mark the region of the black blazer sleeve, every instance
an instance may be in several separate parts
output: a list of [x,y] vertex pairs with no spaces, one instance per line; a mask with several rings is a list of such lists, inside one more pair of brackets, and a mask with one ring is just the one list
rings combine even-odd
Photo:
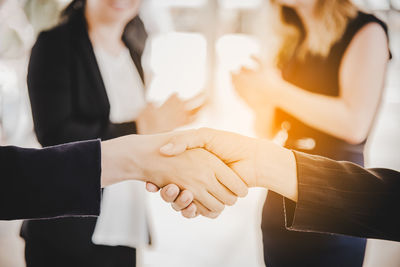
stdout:
[[87,141],[40,149],[27,149],[10,146],[0,148],[1,183],[0,190],[0,220],[8,220],[30,218],[45,218],[61,216],[99,216],[100,202],[101,150],[99,141]]
[[400,173],[389,169],[365,169],[355,164],[348,162],[340,162],[317,156],[313,156],[294,151],[297,163],[298,191],[298,203],[285,199],[286,227],[290,230],[335,233],[362,237],[384,239],[400,241]]
[[73,47],[71,47],[71,34],[65,25],[66,31],[58,30],[41,33],[38,38],[32,50],[28,70],[28,77],[27,79],[34,123],[35,129],[39,142],[44,146],[52,145],[75,141],[94,139],[96,138],[107,139],[129,134],[136,133],[136,125],[134,122],[118,124],[111,123],[106,116],[105,121],[88,119],[76,114],[76,97],[72,89],[78,82],[71,72],[72,65],[71,60]]

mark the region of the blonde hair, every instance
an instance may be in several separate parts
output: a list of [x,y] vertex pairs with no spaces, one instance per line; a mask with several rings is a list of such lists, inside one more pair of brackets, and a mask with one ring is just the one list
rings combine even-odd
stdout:
[[349,20],[357,15],[357,8],[348,0],[317,0],[314,11],[317,20],[310,28],[314,29],[310,32],[306,32],[299,17],[294,9],[277,4],[275,0],[271,0],[274,6],[278,9],[280,17],[277,29],[277,33],[281,38],[281,45],[278,51],[277,59],[277,65],[280,67],[292,57],[295,56],[300,59],[303,59],[307,53],[318,55],[325,57],[329,54],[331,48],[343,35]]

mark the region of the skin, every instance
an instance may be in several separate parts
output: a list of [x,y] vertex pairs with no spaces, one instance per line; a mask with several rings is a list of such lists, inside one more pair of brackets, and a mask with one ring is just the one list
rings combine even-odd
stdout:
[[[329,97],[308,92],[287,82],[283,79],[279,70],[264,66],[259,61],[259,69],[253,70],[242,68],[239,74],[232,74],[232,82],[237,92],[254,110],[259,125],[268,125],[268,117],[260,115],[265,113],[265,107],[273,105],[282,109],[315,128],[353,144],[361,143],[366,139],[372,124],[379,102],[382,91],[389,56],[387,38],[381,26],[375,23],[370,23],[362,28],[355,36],[346,51],[339,70],[340,97]],[[296,9],[308,31],[313,29],[308,26],[314,24],[317,19],[313,12],[317,0],[277,0],[276,2]],[[166,196],[164,191],[160,191],[162,196],[182,211],[182,215],[189,218],[195,215],[192,208],[190,212],[185,210],[185,202],[180,199],[179,189],[172,185],[168,185],[174,188],[175,195]],[[290,194],[280,193],[296,201],[297,193],[295,189]],[[291,167],[291,172],[288,181],[294,181],[293,176],[296,170]],[[157,191],[157,187],[148,184],[147,189],[152,192]],[[293,158],[291,162],[287,162],[287,166],[293,166]],[[292,182],[287,188],[294,188]],[[275,191],[279,192],[283,189],[278,187]]]
[[[376,23],[370,23],[362,28],[355,36],[347,49],[342,60],[339,71],[339,79],[340,93],[337,98],[309,92],[288,82],[283,79],[279,70],[265,67],[261,64],[258,70],[242,69],[240,73],[232,75],[232,81],[237,92],[257,114],[262,113],[265,106],[272,105],[278,107],[312,127],[353,144],[361,143],[366,139],[371,127],[381,97],[387,64],[389,58],[387,38],[383,28]],[[295,8],[305,25],[307,31],[311,31],[306,25],[312,25],[311,21],[317,19],[312,11],[314,6],[311,0],[307,1],[282,1],[281,2]],[[258,124],[266,124],[262,120]]]
[[[187,151],[175,157],[166,157],[160,154],[159,148],[168,141],[173,134],[161,134],[159,135],[130,135],[102,142],[101,146],[102,166],[101,183],[103,187],[126,180],[131,180],[148,181],[160,188],[170,184],[175,184],[181,189],[190,191],[192,195],[185,202],[191,201],[196,204],[197,212],[208,217],[213,217],[218,214],[223,210],[225,205],[234,205],[238,196],[244,197],[247,193],[247,186],[238,176],[238,175],[214,155],[200,148]],[[168,187],[162,191],[167,193]],[[183,197],[187,194],[182,191]]]
[[[170,138],[168,143],[160,149],[160,152],[166,156],[174,156],[179,155],[187,150],[202,148],[214,154],[219,158],[236,173],[238,174],[249,187],[262,187],[276,192],[294,201],[297,201],[298,195],[297,186],[296,163],[293,153],[289,150],[279,146],[267,140],[251,138],[228,132],[205,128],[197,130],[193,130],[177,133]],[[167,202],[172,203],[172,207],[179,212],[181,209],[183,217],[192,218],[198,215],[193,204],[189,200],[191,199],[190,192],[184,191],[180,193],[179,188],[172,184],[161,190],[161,196]],[[157,192],[159,187],[148,183],[147,190],[151,192]],[[219,213],[213,215],[218,217]]]
[[[118,56],[125,47],[125,45],[122,40],[122,36],[127,23],[137,16],[140,8],[141,0],[87,0],[85,10],[85,15],[88,25],[89,36],[93,46],[100,47],[112,55]],[[198,112],[202,106],[193,108],[188,104],[204,96],[200,95],[188,100],[181,100],[175,93],[172,96],[159,107],[155,106],[149,102],[135,120],[138,133],[143,134],[152,134],[166,132],[170,131],[194,121]]]

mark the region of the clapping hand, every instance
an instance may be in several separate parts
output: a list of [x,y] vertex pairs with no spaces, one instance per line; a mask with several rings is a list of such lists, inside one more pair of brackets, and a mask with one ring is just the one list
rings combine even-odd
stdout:
[[242,67],[238,73],[232,73],[232,83],[235,90],[238,94],[251,108],[256,110],[261,109],[267,105],[274,104],[275,99],[277,97],[283,81],[280,71],[274,67],[266,66],[256,57],[251,57],[257,64],[257,68],[253,69]]

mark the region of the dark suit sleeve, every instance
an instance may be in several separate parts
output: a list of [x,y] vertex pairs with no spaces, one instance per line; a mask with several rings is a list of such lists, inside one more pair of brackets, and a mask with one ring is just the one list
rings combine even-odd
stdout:
[[99,141],[93,141],[80,142],[41,149],[27,149],[10,146],[0,148],[1,183],[0,190],[0,220],[7,220],[31,218],[46,218],[62,216],[99,216],[100,202],[101,150]]
[[75,141],[94,139],[96,138],[107,139],[129,134],[136,133],[136,125],[134,122],[118,124],[114,124],[109,121],[105,124],[98,120],[90,120],[81,117],[74,112],[76,109],[75,97],[72,89],[77,82],[71,72],[73,67],[71,61],[72,56],[70,43],[71,43],[68,32],[53,32],[44,32],[40,34],[32,50],[28,70],[28,75],[27,80],[35,129],[39,142],[44,146],[52,145]]
[[297,204],[285,198],[286,227],[290,230],[335,233],[362,237],[384,239],[400,241],[400,173],[389,169],[365,169],[355,164],[348,162],[340,162],[317,156],[313,156],[298,152],[294,152],[297,163],[298,191],[298,200]]

